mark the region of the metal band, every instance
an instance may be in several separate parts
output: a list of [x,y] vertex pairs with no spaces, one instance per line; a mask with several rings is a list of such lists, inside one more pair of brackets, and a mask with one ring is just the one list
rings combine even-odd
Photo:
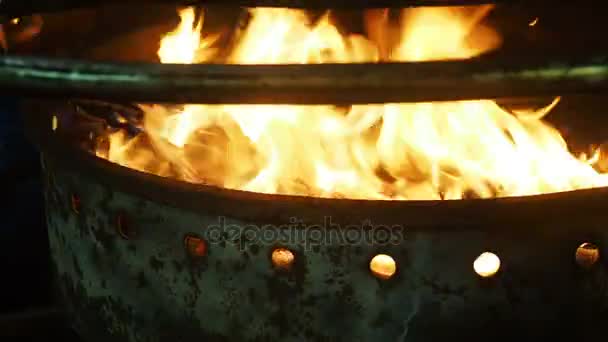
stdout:
[[[196,5],[210,5],[256,7],[281,7],[321,9],[326,8],[398,8],[428,6],[467,6],[485,4],[523,5],[528,6],[545,3],[545,0],[454,0],[121,0],[19,0],[1,0],[0,5],[0,17],[8,18],[28,15],[36,13],[63,11],[80,8],[88,8],[111,4],[155,4]],[[550,6],[559,6],[559,3],[552,2]],[[582,5],[578,2],[577,6]],[[587,4],[591,1],[587,0]]]
[[546,56],[537,55],[515,56],[487,56],[465,61],[452,61],[401,63],[357,64],[275,65],[229,65],[211,64],[181,65],[142,63],[96,63],[84,61],[22,57],[0,57],[0,90],[5,94],[33,96],[72,97],[131,102],[154,102],[232,104],[356,104],[402,102],[447,101],[485,98],[528,97],[595,93],[608,91],[608,53],[597,56],[582,58],[553,57],[548,62]]

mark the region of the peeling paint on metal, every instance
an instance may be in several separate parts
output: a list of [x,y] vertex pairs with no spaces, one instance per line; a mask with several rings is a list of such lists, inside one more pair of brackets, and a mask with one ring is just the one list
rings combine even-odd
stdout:
[[[269,256],[276,243],[237,238],[234,242],[208,239],[209,230],[219,219],[208,213],[177,208],[146,200],[101,184],[76,172],[45,161],[46,195],[50,242],[58,281],[77,331],[90,341],[148,342],[173,341],[300,341],[304,340],[351,341],[435,341],[483,336],[488,339],[542,333],[547,324],[590,333],[604,331],[603,324],[608,321],[608,274],[605,260],[592,270],[580,270],[574,260],[574,253],[583,236],[596,236],[595,242],[608,256],[608,235],[602,219],[590,218],[588,222],[562,222],[577,225],[582,236],[574,236],[564,229],[539,230],[514,238],[512,234],[487,234],[483,227],[455,230],[402,232],[407,238],[397,244],[380,246],[362,241],[353,245],[321,244],[309,249],[299,242],[280,242],[297,256],[289,272],[276,271]],[[478,254],[491,247],[504,260],[504,269],[494,279],[480,279],[473,270],[472,262]],[[378,253],[390,254],[398,264],[398,272],[389,280],[376,279],[369,270],[369,260]],[[209,241],[207,255],[194,261],[184,248],[184,235],[196,233]],[[115,229],[116,212],[126,212],[138,229],[137,238],[123,240]],[[81,194],[82,211],[78,215],[69,209],[70,195],[73,191]],[[249,223],[228,217],[226,221],[244,232]]]

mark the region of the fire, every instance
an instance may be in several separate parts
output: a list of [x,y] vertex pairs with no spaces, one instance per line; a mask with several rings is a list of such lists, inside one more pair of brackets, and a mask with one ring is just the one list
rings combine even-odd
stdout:
[[[432,103],[357,105],[346,108],[329,106],[255,105],[185,105],[178,108],[158,105],[142,106],[146,113],[144,121],[145,134],[129,140],[123,132],[110,134],[108,151],[99,149],[98,155],[120,164],[143,171],[181,180],[255,192],[327,197],[397,200],[428,200],[529,195],[603,186],[608,185],[608,176],[595,170],[593,164],[598,158],[586,159],[573,155],[558,131],[542,120],[558,102],[557,98],[549,107],[536,111],[507,112],[490,100]],[[216,36],[203,34],[203,18],[198,19],[192,8],[181,10],[181,24],[161,40],[159,56],[162,63],[198,63],[216,61],[238,64],[255,64],[402,61],[470,58],[500,46],[500,36],[482,23],[491,6],[471,8],[424,8],[403,10],[399,24],[392,23],[385,10],[366,13],[367,34],[344,34],[333,24],[329,13],[313,23],[304,11],[289,9],[249,9],[250,21],[226,51],[215,48]]]

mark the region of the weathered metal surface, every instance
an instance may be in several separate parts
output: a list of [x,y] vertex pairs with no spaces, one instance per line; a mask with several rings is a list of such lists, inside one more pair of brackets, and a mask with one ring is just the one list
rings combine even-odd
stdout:
[[530,96],[548,96],[604,92],[608,91],[608,54],[588,57],[552,57],[548,62],[547,57],[531,54],[520,56],[486,56],[464,61],[417,62],[409,63],[288,65],[219,65],[215,64],[175,65],[147,63],[102,63],[53,59],[0,56],[0,89],[3,93],[36,96],[65,96],[118,101],[234,104],[238,103],[347,104],[433,101]]
[[[111,165],[63,144],[50,130],[37,114],[32,116],[29,132],[42,148],[49,232],[56,273],[76,329],[89,341],[277,341],[325,340],[338,341],[442,341],[460,338],[509,341],[536,337],[545,340],[552,337],[602,337],[608,317],[608,231],[605,224],[606,189],[513,199],[425,202],[395,202],[322,200],[243,193],[169,181]],[[493,279],[481,279],[473,272],[472,261],[483,251],[492,251],[502,259],[502,269]],[[390,254],[397,262],[397,275],[387,280],[376,279],[368,269],[369,260],[378,253]],[[590,269],[579,268],[574,253],[582,242],[591,242],[600,247],[600,260]],[[274,247],[288,247],[295,255],[295,264],[288,270],[275,271],[269,258]],[[187,236],[197,236],[206,240],[205,252],[195,259],[184,243]],[[78,197],[78,210],[74,210],[73,195]],[[132,234],[120,234],[126,226]]]
[[[363,239],[363,228],[329,227],[325,231],[302,228],[281,231],[274,221],[265,226],[225,217],[225,226],[221,228],[222,219],[215,215],[174,208],[131,195],[64,169],[47,159],[46,166],[49,234],[58,276],[78,331],[89,341],[165,341],[201,339],[242,341],[307,340],[379,341],[393,340],[418,341],[443,340],[448,337],[475,337],[552,336],[556,333],[597,335],[608,318],[608,278],[605,261],[590,271],[580,270],[574,262],[574,252],[579,244],[590,239],[601,246],[608,244],[606,230],[602,220],[567,221],[562,226],[544,225],[514,239],[511,233],[489,234],[471,218],[471,226],[436,232],[410,231],[407,218],[389,234],[394,240],[387,244],[378,239],[389,231],[376,229],[376,241]],[[495,279],[481,281],[473,271],[472,263],[477,255],[486,250],[494,251],[503,259],[504,269]],[[386,281],[375,279],[366,266],[376,253],[388,253],[397,261],[398,275]],[[286,273],[275,272],[269,258],[272,248],[278,245],[289,248],[296,253],[296,267]],[[186,234],[197,234],[209,240],[208,254],[199,261],[191,260],[183,246]],[[138,236],[127,241],[117,233],[116,221],[117,215],[127,215]],[[74,191],[82,195],[82,210],[78,215],[69,208],[69,197]],[[563,328],[546,332],[547,325]],[[238,210],[239,202],[225,211]],[[501,230],[507,231],[512,227],[500,226]],[[350,236],[351,241],[338,239]],[[334,240],[320,241],[331,236]]]

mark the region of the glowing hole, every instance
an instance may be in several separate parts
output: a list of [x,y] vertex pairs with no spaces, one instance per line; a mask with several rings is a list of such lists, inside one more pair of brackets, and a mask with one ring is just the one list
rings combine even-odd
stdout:
[[207,243],[202,239],[198,237],[188,235],[184,241],[186,249],[189,255],[195,257],[202,257],[206,255],[207,251]]
[[576,253],[576,260],[579,265],[585,268],[589,268],[593,266],[599,259],[600,255],[599,249],[596,245],[589,243],[583,243],[577,248]]
[[52,130],[55,131],[58,127],[58,120],[57,116],[53,115],[52,120]]
[[273,251],[271,257],[273,264],[276,268],[286,270],[290,269],[293,264],[295,260],[295,255],[289,250],[285,248],[278,248]]
[[72,194],[71,197],[71,206],[74,213],[79,214],[80,212],[80,204],[81,206],[80,200],[78,196],[74,194]]
[[482,277],[490,277],[496,274],[500,268],[501,264],[499,257],[495,254],[490,252],[484,252],[474,261],[473,266],[476,273]]
[[535,19],[534,18],[531,22],[530,21],[528,25],[531,27],[535,26],[538,23],[539,19],[537,16]]
[[383,279],[388,279],[392,277],[396,272],[396,264],[393,258],[387,255],[383,254],[379,254],[372,259],[370,263],[370,269],[376,277]]
[[117,230],[120,236],[125,239],[128,240],[136,237],[136,231],[128,221],[125,215],[123,214],[119,214],[116,219],[116,222]]

